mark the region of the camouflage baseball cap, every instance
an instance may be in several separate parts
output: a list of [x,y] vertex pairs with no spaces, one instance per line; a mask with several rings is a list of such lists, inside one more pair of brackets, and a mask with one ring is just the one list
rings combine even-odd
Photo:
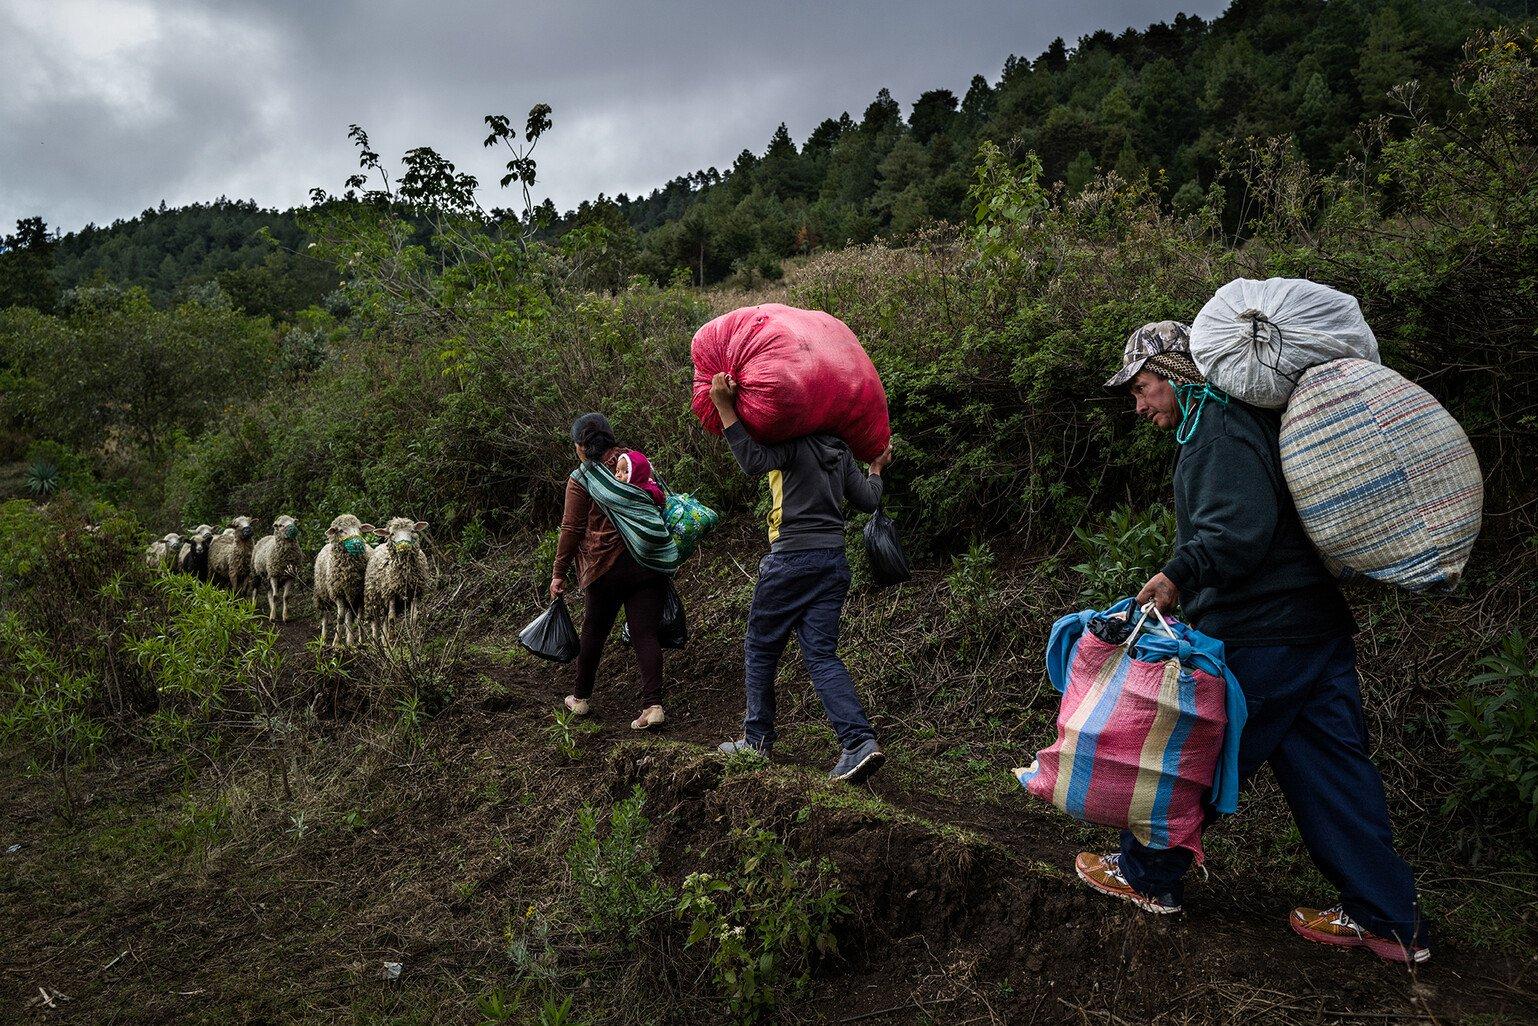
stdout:
[[1173,321],[1163,321],[1146,324],[1132,332],[1126,343],[1124,353],[1124,367],[1104,384],[1107,389],[1118,390],[1125,388],[1142,369],[1149,358],[1166,353],[1190,354],[1190,330],[1187,325]]

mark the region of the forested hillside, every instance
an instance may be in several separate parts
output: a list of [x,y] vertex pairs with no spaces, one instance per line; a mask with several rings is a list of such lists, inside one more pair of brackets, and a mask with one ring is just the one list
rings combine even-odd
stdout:
[[[734,272],[771,274],[783,256],[884,237],[901,240],[931,221],[965,222],[972,213],[967,194],[979,144],[992,141],[1014,160],[1029,152],[1041,158],[1045,180],[1079,193],[1096,173],[1114,169],[1126,181],[1147,181],[1178,211],[1192,211],[1237,159],[1235,140],[1289,136],[1313,167],[1331,167],[1360,146],[1355,129],[1366,119],[1400,111],[1390,90],[1413,79],[1420,83],[1416,103],[1434,114],[1450,102],[1449,77],[1469,33],[1499,21],[1499,7],[1452,0],[1239,1],[1213,22],[1185,15],[1138,30],[1095,32],[1070,47],[1060,38],[1036,58],[1010,57],[995,81],[977,74],[962,97],[945,88],[925,92],[906,110],[883,88],[863,112],[828,117],[798,147],[781,124],[762,154],[743,151],[727,169],[710,168],[677,178],[643,198],[616,197],[612,202],[639,234],[642,266],[659,278],[672,268],[690,268],[697,282],[717,281]],[[608,207],[602,197],[561,221],[562,225],[604,219]],[[1241,197],[1235,191],[1224,214],[1233,224]]]
[[[448,156],[417,148],[392,161],[355,128],[362,173],[286,214],[221,200],[56,240],[36,220],[21,224],[0,258],[0,784],[1,1021],[428,1023],[884,1022],[1256,1024],[1538,1022],[1538,633],[1538,305],[1538,41],[1519,4],[1240,2],[1210,25],[1192,19],[1054,48],[957,98],[931,94],[907,115],[886,99],[798,147],[784,137],[728,174],[679,180],[649,199],[594,203],[555,223],[536,209],[490,210]],[[1042,657],[1057,617],[1134,591],[1171,552],[1170,472],[1176,444],[1102,389],[1131,330],[1151,320],[1191,320],[1220,285],[1236,277],[1309,277],[1357,297],[1387,365],[1426,387],[1465,427],[1485,475],[1484,528],[1458,590],[1434,595],[1349,583],[1372,753],[1437,952],[1410,974],[1367,953],[1304,943],[1287,928],[1290,908],[1333,901],[1268,773],[1212,831],[1183,916],[1147,916],[1082,889],[1071,869],[1077,849],[1112,850],[1116,837],[1027,797],[1009,773],[1052,739],[1058,702]],[[801,664],[780,666],[781,733],[771,766],[714,750],[743,724],[743,638],[769,497],[690,412],[692,335],[714,312],[770,298],[834,314],[855,331],[885,383],[896,442],[883,501],[916,568],[911,582],[875,588],[855,516],[846,531],[854,575],[840,645],[889,759],[867,788],[825,780],[835,741]],[[546,605],[576,415],[592,410],[723,520],[676,576],[690,637],[665,659],[667,724],[641,741],[628,724],[638,680],[630,651],[613,643],[586,720],[562,705],[572,671],[532,658],[514,639]],[[307,573],[335,517],[417,523],[430,570],[413,623],[382,642],[322,643]],[[287,623],[228,588],[147,565],[150,541],[247,517],[264,536],[289,516],[305,561]],[[509,192],[561,173],[527,155],[562,114],[535,103],[523,125],[491,115],[489,143],[509,150]]]
[[[607,277],[614,285],[639,272],[662,284],[684,271],[698,284],[778,277],[783,258],[883,238],[902,240],[934,222],[966,223],[974,213],[968,192],[980,144],[994,142],[1013,160],[1035,152],[1048,182],[1078,193],[1097,172],[1114,170],[1127,181],[1147,181],[1167,205],[1186,213],[1197,208],[1215,183],[1225,189],[1224,219],[1232,228],[1243,218],[1236,164],[1248,159],[1234,145],[1245,138],[1289,137],[1312,167],[1328,169],[1362,148],[1357,128],[1371,118],[1403,114],[1393,88],[1413,80],[1415,109],[1436,115],[1451,102],[1450,78],[1468,35],[1525,11],[1524,0],[1306,0],[1241,0],[1212,22],[1184,14],[1142,29],[1100,30],[1070,45],[1060,38],[1036,58],[1011,56],[994,80],[978,73],[962,96],[948,89],[929,90],[905,106],[882,88],[863,112],[829,116],[798,144],[781,124],[761,154],[745,150],[728,165],[682,174],[644,196],[599,196],[563,214],[547,201],[535,211],[542,239],[580,229],[605,240]],[[216,280],[241,310],[283,318],[320,300],[336,286],[333,272],[306,256],[293,211],[261,210],[254,203],[223,200],[181,208],[147,210],[135,218],[69,233],[53,246],[54,280],[60,290],[91,281],[144,286],[158,305],[170,302],[190,285]]]

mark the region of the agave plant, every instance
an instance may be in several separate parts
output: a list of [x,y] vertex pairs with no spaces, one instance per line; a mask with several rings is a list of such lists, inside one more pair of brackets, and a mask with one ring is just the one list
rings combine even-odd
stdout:
[[47,497],[57,492],[60,484],[60,474],[57,466],[45,460],[39,460],[30,466],[27,477],[27,487],[34,496]]

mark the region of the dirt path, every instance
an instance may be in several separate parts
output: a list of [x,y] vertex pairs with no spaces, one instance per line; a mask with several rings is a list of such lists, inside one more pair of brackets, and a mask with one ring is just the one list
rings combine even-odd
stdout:
[[[628,728],[634,683],[628,652],[616,645],[605,665],[595,716],[575,761],[557,755],[547,737],[571,672],[513,656],[497,636],[483,640],[460,694],[428,728],[417,756],[371,761],[343,729],[308,755],[321,770],[296,783],[292,804],[271,812],[256,799],[277,782],[201,775],[201,784],[246,803],[263,828],[201,846],[185,770],[148,750],[103,765],[78,784],[86,803],[73,829],[58,821],[55,783],[5,767],[10,817],[0,825],[0,861],[0,1022],[478,1022],[476,995],[516,978],[507,937],[530,929],[558,891],[575,808],[644,786],[663,873],[674,885],[736,825],[767,823],[801,854],[834,859],[857,913],[842,928],[842,958],[821,971],[809,995],[786,1009],[788,1020],[815,1022],[1231,1022],[1235,1023],[1538,1022],[1534,962],[1445,944],[1417,975],[1364,954],[1305,944],[1285,928],[1286,909],[1309,896],[1256,886],[1239,868],[1213,865],[1211,880],[1192,884],[1184,916],[1150,917],[1086,891],[1068,868],[1080,845],[1106,844],[1109,832],[1084,829],[1012,789],[923,776],[922,738],[881,722],[891,763],[865,787],[852,789],[822,781],[835,752],[808,687],[786,688],[782,744],[773,770],[729,776],[711,747],[738,730],[742,699],[735,651],[699,644],[669,656],[669,723],[658,739],[638,739]],[[599,959],[577,931],[547,941],[552,957],[597,981],[631,979],[632,964]],[[663,987],[694,995],[690,1022],[700,1022],[698,980],[669,979],[678,944],[666,923],[643,947]],[[284,653],[300,659],[315,625],[303,619],[280,628]],[[407,967],[396,984],[378,978],[385,961]],[[579,987],[578,1009],[595,1001]]]
[[[921,907],[910,934],[890,937],[821,989],[824,1004],[837,1004],[845,1016],[898,1007],[879,1017],[882,1021],[921,1020],[927,1006],[917,989],[906,1003],[888,999],[909,990],[904,982],[944,973],[948,955],[978,959],[1007,991],[1043,994],[1039,985],[1098,995],[1153,987],[1149,1002],[1124,1002],[1144,1016],[1155,1009],[1179,1021],[1181,1000],[1190,999],[1190,1008],[1229,1009],[1235,1022],[1450,1020],[1490,1013],[1498,1021],[1538,1021],[1534,964],[1451,946],[1439,946],[1435,965],[1414,974],[1364,953],[1310,944],[1294,936],[1285,923],[1289,909],[1311,896],[1258,889],[1240,873],[1213,867],[1206,881],[1192,881],[1183,916],[1152,917],[1087,891],[1071,871],[1085,834],[1114,845],[1114,834],[1076,825],[1011,788],[1001,796],[911,786],[898,774],[884,770],[860,789],[893,807],[937,825],[979,834],[997,852],[997,867],[1016,878],[972,899],[974,907],[954,922],[927,924]],[[675,683],[668,699],[669,721],[660,736],[697,747],[706,756],[722,740],[741,735],[742,698],[739,666],[692,650],[668,655],[668,675]],[[608,753],[636,740],[628,726],[636,685],[627,650],[611,645],[594,705],[594,742]],[[569,671],[539,664],[500,668],[498,678],[532,719],[551,715],[569,683]],[[830,731],[820,744],[778,746],[775,763],[825,776],[836,754]],[[782,695],[782,731],[821,723],[821,709],[804,686],[800,696]],[[1001,1009],[978,993],[969,995],[972,1008],[1013,1022],[1023,1007],[1009,999]],[[1066,998],[1032,1005],[1032,1015],[1050,1021],[1081,1006]],[[893,754],[903,743],[900,737],[885,744]]]

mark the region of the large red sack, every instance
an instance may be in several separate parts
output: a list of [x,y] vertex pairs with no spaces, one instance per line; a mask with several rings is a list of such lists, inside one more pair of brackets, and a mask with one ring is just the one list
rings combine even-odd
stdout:
[[736,412],[750,434],[761,443],[774,443],[809,434],[828,433],[841,437],[859,459],[871,460],[882,453],[891,439],[886,393],[875,367],[854,334],[842,321],[826,313],[771,303],[738,309],[706,323],[694,336],[691,352],[695,370],[692,409],[707,430],[720,435],[723,426],[709,396],[710,381],[717,372],[729,372],[738,384]]

